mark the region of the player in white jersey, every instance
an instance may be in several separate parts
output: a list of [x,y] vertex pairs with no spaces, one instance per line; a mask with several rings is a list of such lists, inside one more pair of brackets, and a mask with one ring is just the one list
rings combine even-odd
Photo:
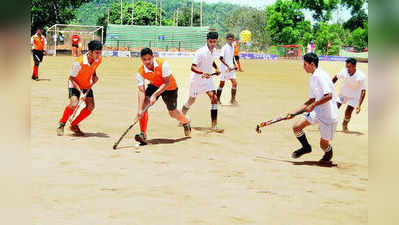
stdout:
[[310,90],[309,91],[309,99],[293,113],[287,113],[287,119],[292,119],[291,115],[304,110],[306,113],[304,117],[294,123],[293,130],[297,138],[303,147],[293,152],[292,157],[297,159],[303,155],[311,152],[311,147],[303,131],[304,128],[310,125],[318,124],[320,129],[321,138],[320,139],[320,147],[325,152],[323,158],[319,161],[324,162],[330,162],[333,156],[333,151],[330,142],[333,140],[338,121],[338,108],[337,106],[334,86],[328,73],[318,67],[319,57],[313,53],[307,53],[304,57],[304,68],[306,72],[311,74],[309,81]]
[[365,97],[366,93],[366,79],[364,73],[356,68],[357,61],[353,58],[348,58],[346,61],[346,68],[344,68],[333,78],[332,82],[335,83],[339,80],[342,80],[340,91],[337,104],[339,109],[342,104],[348,104],[345,113],[345,117],[342,125],[344,132],[348,131],[348,124],[351,118],[352,112],[356,107],[356,113],[359,114],[361,110],[361,106]]
[[187,113],[191,106],[195,101],[196,97],[205,92],[209,97],[211,101],[211,120],[212,128],[216,130],[217,120],[217,98],[212,76],[212,67],[215,67],[216,74],[220,74],[220,72],[215,62],[214,62],[218,55],[216,50],[216,46],[218,38],[218,32],[209,32],[207,35],[207,40],[206,45],[196,51],[194,59],[191,68],[192,74],[191,74],[189,95],[190,96],[187,102],[183,105],[182,109],[183,115]]
[[234,57],[234,48],[233,44],[234,40],[234,35],[229,33],[226,37],[226,43],[224,47],[222,48],[220,56],[221,66],[220,65],[221,71],[220,82],[218,90],[217,88],[217,93],[218,103],[221,104],[220,99],[224,85],[226,80],[230,80],[232,83],[231,95],[231,99],[230,101],[233,105],[237,104],[236,97],[237,86],[236,77],[234,70],[237,70],[237,67],[233,59]]

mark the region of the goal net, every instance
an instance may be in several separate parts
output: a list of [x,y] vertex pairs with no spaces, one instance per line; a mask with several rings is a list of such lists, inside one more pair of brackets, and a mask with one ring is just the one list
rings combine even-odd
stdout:
[[55,24],[48,29],[46,33],[47,45],[47,51],[49,55],[65,54],[70,55],[72,52],[72,41],[71,39],[72,35],[77,35],[80,37],[79,50],[82,52],[86,52],[88,47],[87,48],[88,43],[92,40],[99,40],[103,44],[103,39],[104,31],[103,26],[78,25],[77,25]]

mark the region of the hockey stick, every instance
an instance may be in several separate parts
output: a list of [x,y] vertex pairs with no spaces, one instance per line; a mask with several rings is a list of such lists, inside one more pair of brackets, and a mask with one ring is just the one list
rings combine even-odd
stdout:
[[[280,117],[260,123],[256,126],[256,131],[257,133],[261,133],[261,129],[260,128],[271,125],[272,124],[279,122],[283,120],[287,120],[287,116],[280,116]],[[305,110],[302,110],[294,114],[290,114],[291,117],[294,117],[305,112]]]
[[[137,116],[134,121],[125,131],[118,140],[113,146],[113,148],[115,151],[117,147],[121,141],[126,135],[130,130],[131,129],[132,129],[139,120],[138,116]],[[145,113],[151,105],[149,104],[144,108],[143,113]]]

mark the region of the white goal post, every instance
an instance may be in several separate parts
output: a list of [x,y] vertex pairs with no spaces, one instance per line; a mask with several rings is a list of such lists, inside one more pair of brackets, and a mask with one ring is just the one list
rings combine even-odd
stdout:
[[104,30],[103,26],[82,25],[68,24],[55,24],[49,28],[46,32],[47,48],[47,54],[55,56],[58,54],[70,54],[72,49],[72,44],[71,39],[72,35],[76,34],[80,36],[80,42],[79,49],[83,52],[87,51],[87,44],[92,40],[99,40],[103,43]]

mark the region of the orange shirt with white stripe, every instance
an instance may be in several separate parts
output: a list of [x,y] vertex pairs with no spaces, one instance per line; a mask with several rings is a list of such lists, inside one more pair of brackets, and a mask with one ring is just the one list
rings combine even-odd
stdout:
[[46,38],[42,35],[39,36],[37,33],[31,37],[31,39],[32,49],[42,51],[44,50],[47,44]]
[[167,62],[162,60],[163,59],[155,58],[153,62],[154,64],[154,71],[148,69],[145,65],[141,65],[138,71],[137,77],[138,85],[139,86],[145,85],[145,80],[147,80],[153,85],[157,87],[159,87],[164,83],[163,78],[168,77],[169,77],[169,86],[165,89],[169,91],[178,89],[177,88],[177,84],[175,79],[174,78]]
[[234,49],[234,56],[238,56],[239,54],[239,42],[235,42],[233,43]]
[[[70,74],[71,77],[74,77],[74,80],[78,85],[80,89],[89,89],[92,81],[92,77],[96,72],[97,67],[101,64],[102,60],[102,57],[96,60],[91,64],[89,64],[88,59],[87,53],[83,55],[82,55],[75,60],[77,61],[74,62],[72,70]],[[69,87],[72,88],[74,87],[71,80],[69,80]]]

